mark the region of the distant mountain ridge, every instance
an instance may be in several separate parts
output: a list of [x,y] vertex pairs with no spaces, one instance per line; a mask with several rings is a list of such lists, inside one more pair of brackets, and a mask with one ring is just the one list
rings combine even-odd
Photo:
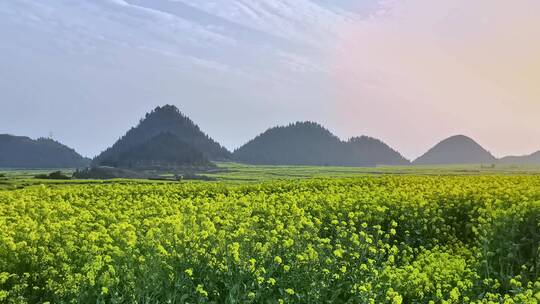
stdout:
[[471,138],[463,135],[457,135],[448,138],[440,142],[424,154],[415,160],[412,164],[419,165],[440,165],[463,164],[497,163],[498,161],[494,156]]
[[328,130],[319,124],[312,122],[298,122],[284,126],[280,126],[269,129],[233,152],[233,159],[237,161],[254,164],[279,165],[320,165],[343,166],[367,166],[411,164],[403,156],[380,141],[372,138],[366,137],[353,138],[347,142],[342,141]]
[[41,138],[36,140],[21,136],[0,135],[0,168],[78,168],[90,165],[94,167],[106,166],[122,168],[130,168],[160,166],[173,168],[192,167],[210,168],[216,166],[210,161],[234,161],[251,164],[274,165],[350,166],[368,167],[377,166],[474,164],[540,164],[540,151],[525,156],[509,156],[498,159],[470,137],[463,135],[452,136],[438,143],[411,163],[397,151],[378,139],[366,136],[353,137],[346,141],[342,140],[320,124],[308,121],[270,128],[231,153],[205,133],[190,119],[179,111],[177,107],[166,104],[151,111],[114,144],[92,160],[83,157],[72,149],[52,139]]
[[83,157],[74,150],[52,139],[44,138],[40,138],[35,140],[28,137],[3,134],[0,137],[0,168],[21,168],[25,169],[52,168],[73,168],[84,167],[91,163],[89,159]]
[[194,149],[201,152],[205,157],[211,160],[225,160],[230,159],[231,153],[207,135],[201,131],[199,127],[190,119],[179,111],[177,107],[170,105],[161,106],[156,108],[145,116],[136,127],[132,128],[113,145],[95,158],[92,163],[93,166],[116,166],[123,154],[138,146],[142,145],[153,138],[163,133],[169,133],[174,135],[181,141],[190,146]]
[[501,164],[502,163],[509,164],[540,164],[540,151],[535,152],[529,155],[517,156],[507,156],[500,159]]

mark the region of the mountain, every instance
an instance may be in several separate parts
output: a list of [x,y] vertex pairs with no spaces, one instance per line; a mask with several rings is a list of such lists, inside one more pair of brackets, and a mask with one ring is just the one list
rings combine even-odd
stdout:
[[383,142],[371,137],[363,136],[361,137],[357,137],[351,138],[348,142],[344,143],[345,147],[347,165],[352,166],[363,166],[386,165],[410,165],[410,161],[404,158],[400,153],[393,149]]
[[443,140],[423,155],[414,161],[413,164],[418,165],[453,164],[469,164],[492,163],[496,163],[497,159],[488,151],[486,150],[472,139],[466,136],[458,135]]
[[540,151],[534,153],[529,155],[519,156],[509,156],[502,158],[499,160],[501,163],[510,164],[540,164]]
[[340,154],[339,147],[341,143],[340,139],[317,123],[311,122],[298,122],[293,124],[271,128],[235,151],[233,154],[234,159],[242,162],[254,164],[283,165],[331,165],[334,161],[336,154]]
[[323,165],[346,166],[364,166],[387,165],[410,164],[403,157],[379,140],[367,137],[354,138],[346,142],[341,141],[338,137],[317,123],[311,122],[298,122],[287,126],[274,127],[261,134],[238,149],[233,154],[233,158],[240,162],[255,164],[280,165]]
[[90,160],[81,156],[74,150],[54,140],[45,138],[40,138],[36,140],[26,137],[3,134],[0,137],[0,168],[73,168],[84,167],[88,165]]
[[202,153],[186,143],[182,141],[176,136],[169,132],[160,134],[144,143],[129,150],[121,154],[118,159],[117,166],[123,168],[168,167],[166,168],[187,166],[192,167],[209,167],[213,165]]
[[131,129],[112,146],[93,159],[92,166],[117,166],[123,155],[131,150],[144,144],[153,138],[163,133],[169,133],[175,136],[181,141],[190,146],[194,149],[202,152],[205,157],[212,160],[225,160],[230,158],[231,153],[200,130],[198,126],[180,112],[175,106],[169,105],[156,108],[145,116],[136,127]]

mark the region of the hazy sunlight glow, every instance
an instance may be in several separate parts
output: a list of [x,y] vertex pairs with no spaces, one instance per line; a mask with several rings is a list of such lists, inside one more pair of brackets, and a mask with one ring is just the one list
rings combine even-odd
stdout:
[[530,153],[539,149],[540,143],[527,139],[540,137],[537,117],[540,112],[540,55],[540,2],[531,0],[520,1],[488,0],[469,1],[465,0],[446,0],[440,1],[409,0],[388,2],[386,10],[371,18],[347,29],[349,38],[336,53],[338,67],[334,83],[341,88],[338,99],[342,103],[335,108],[348,124],[339,130],[353,134],[362,130],[390,141],[409,157],[416,156],[439,139],[458,133],[464,133],[477,138],[496,154]]

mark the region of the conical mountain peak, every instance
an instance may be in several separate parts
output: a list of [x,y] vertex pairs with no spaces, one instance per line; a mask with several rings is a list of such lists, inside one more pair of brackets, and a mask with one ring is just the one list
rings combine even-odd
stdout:
[[450,164],[463,164],[486,163],[493,163],[498,160],[488,151],[470,137],[463,135],[455,135],[457,136],[452,136],[440,142],[423,155],[413,162],[416,164],[423,165]]
[[146,114],[136,127],[132,128],[113,145],[94,159],[93,164],[95,166],[104,165],[115,166],[122,154],[142,144],[163,133],[168,133],[172,134],[182,141],[203,153],[206,158],[213,160],[224,160],[230,158],[230,153],[223,147],[207,135],[201,131],[199,127],[190,119],[179,111],[177,107],[173,105],[166,105],[157,108]]

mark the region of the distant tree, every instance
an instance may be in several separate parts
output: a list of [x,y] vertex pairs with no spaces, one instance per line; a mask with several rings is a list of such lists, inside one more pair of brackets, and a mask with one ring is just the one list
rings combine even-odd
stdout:
[[40,174],[35,176],[36,179],[41,179],[60,180],[68,180],[72,178],[64,174],[60,171],[56,171],[49,174]]

